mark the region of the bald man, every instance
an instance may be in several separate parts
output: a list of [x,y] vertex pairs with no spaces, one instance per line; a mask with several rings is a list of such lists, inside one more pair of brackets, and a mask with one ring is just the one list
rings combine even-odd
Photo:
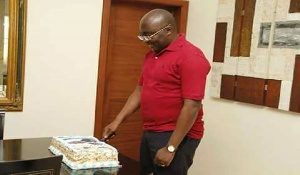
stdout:
[[174,17],[168,11],[161,9],[156,9],[149,12],[142,17],[139,28],[140,32],[139,39],[149,46],[150,50],[146,55],[143,64],[142,73],[138,84],[133,93],[131,94],[123,108],[112,123],[105,127],[103,134],[104,138],[115,132],[120,124],[130,115],[140,108],[143,119],[143,133],[140,150],[140,155],[141,175],[153,174],[158,175],[186,175],[193,161],[193,157],[203,135],[204,130],[202,116],[203,116],[202,101],[204,97],[206,78],[210,70],[210,65],[201,50],[190,43],[186,40],[184,34],[178,34]]

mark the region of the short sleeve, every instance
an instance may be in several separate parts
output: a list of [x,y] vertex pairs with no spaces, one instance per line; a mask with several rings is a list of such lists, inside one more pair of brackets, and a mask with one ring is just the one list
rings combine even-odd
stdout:
[[205,91],[206,79],[211,67],[209,63],[203,54],[196,54],[186,58],[180,65],[180,70],[179,72],[181,77],[182,93],[182,97],[187,99],[200,100],[204,98]]

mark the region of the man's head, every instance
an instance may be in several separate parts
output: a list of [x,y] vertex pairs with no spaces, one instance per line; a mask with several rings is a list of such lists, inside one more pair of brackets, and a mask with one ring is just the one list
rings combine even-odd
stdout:
[[161,9],[154,9],[143,16],[140,22],[139,31],[140,29],[140,37],[138,38],[143,39],[143,40],[151,49],[157,53],[167,47],[170,43],[176,39],[178,35],[177,30],[175,19],[171,13],[165,10]]

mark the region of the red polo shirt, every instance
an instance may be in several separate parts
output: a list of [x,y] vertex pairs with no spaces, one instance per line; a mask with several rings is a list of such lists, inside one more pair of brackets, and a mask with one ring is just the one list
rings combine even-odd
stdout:
[[[143,63],[142,75],[139,81],[139,85],[142,86],[141,103],[141,111],[143,118],[143,130],[159,132],[167,131],[171,131],[175,129],[176,123],[183,106],[184,99],[202,100],[204,98],[206,79],[207,75],[210,70],[210,65],[201,50],[190,43],[186,40],[184,35],[180,33],[180,36],[161,52],[158,54],[152,51],[148,52]],[[198,139],[202,138],[204,129],[203,125],[204,125],[202,118],[204,110],[200,109],[196,121],[188,133],[189,137]]]

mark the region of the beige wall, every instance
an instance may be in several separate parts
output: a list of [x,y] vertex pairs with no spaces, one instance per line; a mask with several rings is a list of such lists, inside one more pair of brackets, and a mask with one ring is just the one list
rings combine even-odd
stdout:
[[[189,174],[196,175],[300,175],[300,161],[299,157],[300,153],[300,115],[295,113],[285,112],[278,110],[218,99],[210,98],[208,92],[204,103],[205,117],[204,115],[206,132],[201,144],[196,154],[193,167],[191,169]],[[209,59],[212,61],[216,17],[218,0],[190,0],[190,6],[188,28],[188,39],[203,49]]]
[[60,135],[92,135],[93,133],[95,106],[98,57],[99,51],[102,4],[102,0],[90,0],[86,1],[82,0],[29,0],[28,5],[27,38],[25,73],[24,108],[23,112],[13,112],[7,114],[5,126],[5,138],[36,137]]
[[[8,113],[5,128],[5,138],[35,137],[59,135],[92,135],[94,119],[99,41],[102,3],[98,0],[90,0],[86,1],[78,0],[29,0],[26,68],[24,112]],[[300,139],[300,116],[297,114],[264,108],[246,104],[210,98],[207,94],[204,104],[205,112],[206,132],[195,157],[194,164],[189,174],[194,175],[300,175]],[[217,4],[217,0],[190,0],[190,6],[187,38],[201,48],[210,60],[212,60]]]

